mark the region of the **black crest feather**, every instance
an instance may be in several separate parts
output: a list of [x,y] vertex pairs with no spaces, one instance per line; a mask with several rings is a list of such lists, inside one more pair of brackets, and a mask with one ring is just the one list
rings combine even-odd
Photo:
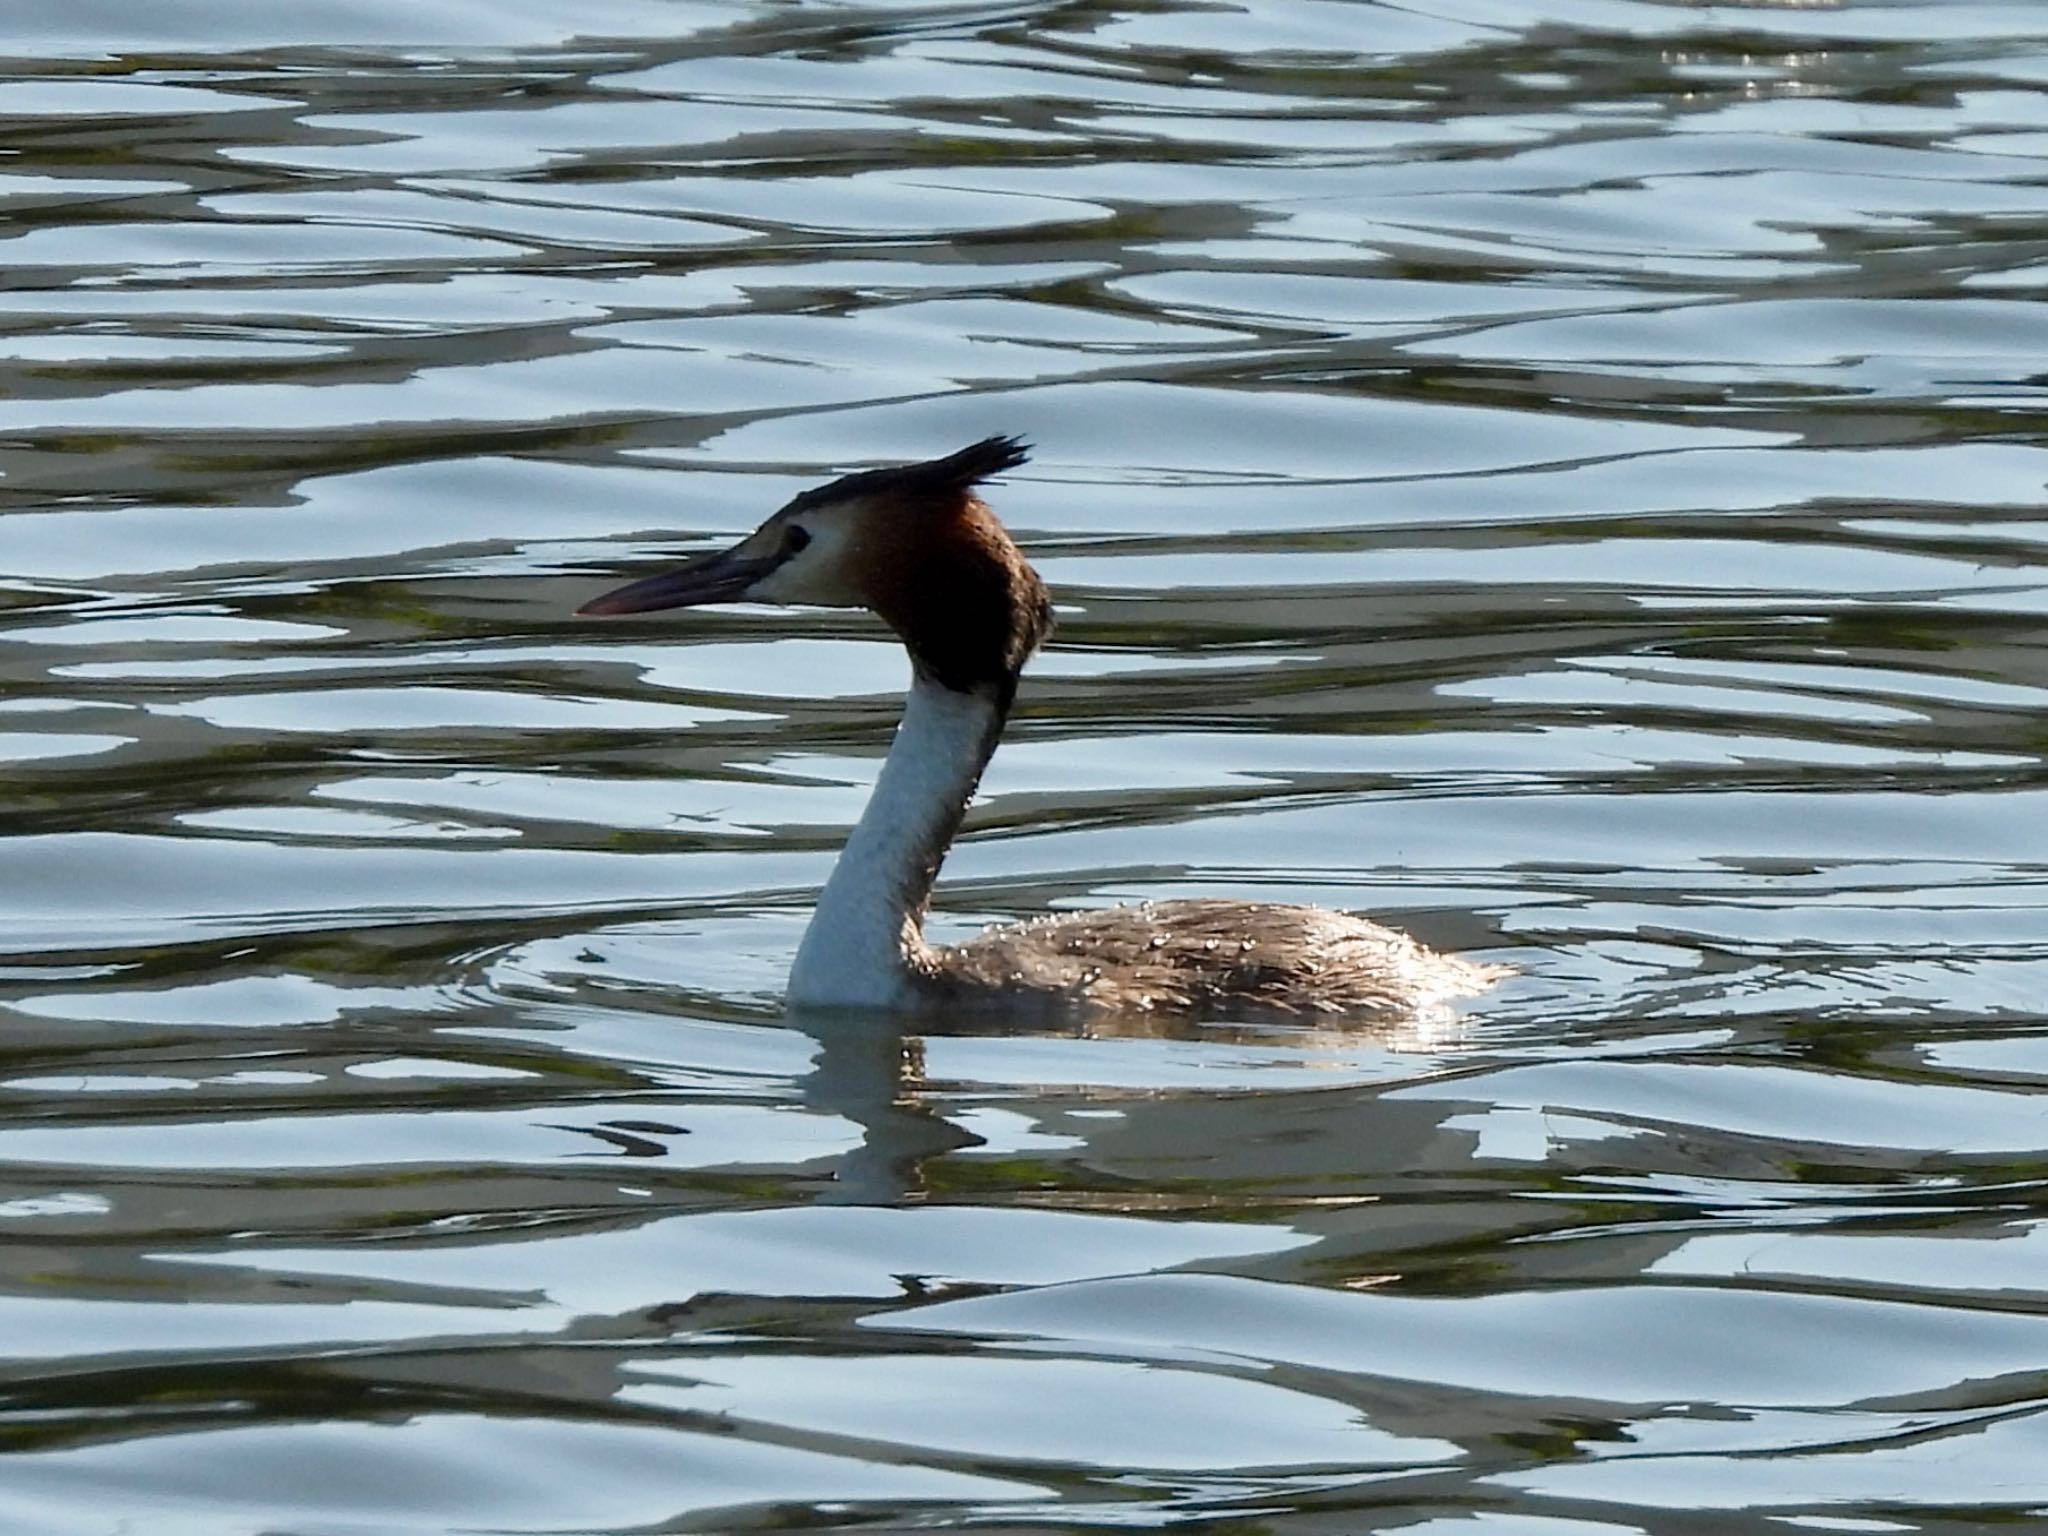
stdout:
[[911,504],[951,499],[991,476],[1022,465],[1029,458],[1030,445],[1016,436],[991,436],[939,459],[852,473],[796,496],[784,510],[800,511],[852,498],[885,495]]

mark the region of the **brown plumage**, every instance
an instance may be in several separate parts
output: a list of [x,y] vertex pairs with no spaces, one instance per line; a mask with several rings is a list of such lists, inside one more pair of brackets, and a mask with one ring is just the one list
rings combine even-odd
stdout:
[[903,558],[875,557],[867,574],[868,606],[901,638],[915,665],[947,687],[961,692],[983,684],[1013,691],[1021,669],[1052,629],[1049,592],[978,496],[962,497],[947,514],[926,519],[913,551]]
[[870,608],[902,639],[914,666],[906,715],[867,806],[822,894],[791,971],[790,1000],[795,1006],[1211,1013],[1233,1011],[1410,1016],[1491,986],[1506,970],[1436,954],[1405,935],[1353,916],[1313,907],[1211,899],[1162,902],[1058,916],[992,930],[958,945],[934,948],[922,938],[923,915],[935,875],[1006,720],[1022,667],[1050,630],[1051,605],[1044,585],[974,489],[984,477],[1024,462],[1026,447],[1014,438],[989,438],[940,460],[856,473],[799,495],[734,547],[603,595],[580,611],[604,615],[736,600]]
[[1486,989],[1507,970],[1437,954],[1401,932],[1343,913],[1310,906],[1188,898],[1060,915],[994,928],[959,944],[931,951],[933,980],[944,991],[966,999],[986,993],[1032,994],[1046,1008],[1191,1013],[1242,1011],[1400,1015]]

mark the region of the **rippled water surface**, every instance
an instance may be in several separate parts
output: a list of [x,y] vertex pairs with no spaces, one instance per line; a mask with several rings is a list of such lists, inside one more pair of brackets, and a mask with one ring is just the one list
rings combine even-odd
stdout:
[[[2047,656],[2048,22],[2037,0],[1701,6],[1652,0],[1172,0],[1130,7],[447,0],[332,5],[74,0],[9,18],[0,91],[0,773],[0,1529],[42,1536],[313,1536],[731,1529],[1645,1532],[1946,1531],[2048,1519],[2048,660]],[[571,611],[611,580],[729,537],[822,476],[942,452],[996,431],[1039,445],[991,494],[1057,592],[1060,620],[941,887],[937,928],[1165,894],[1248,894],[1370,910],[1520,974],[1455,1017],[1384,1029],[1142,1021],[976,1033],[782,1017],[777,995],[807,909],[888,743],[905,663],[869,619],[742,608],[599,624]]]

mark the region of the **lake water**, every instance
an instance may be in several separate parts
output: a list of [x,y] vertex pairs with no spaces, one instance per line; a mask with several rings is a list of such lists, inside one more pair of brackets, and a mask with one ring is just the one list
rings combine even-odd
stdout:
[[[0,93],[0,773],[0,1530],[34,1536],[346,1536],[727,1530],[1645,1533],[1956,1532],[2048,1520],[2048,415],[2048,13],[2036,0],[1700,5],[1637,0],[1175,0],[1129,6],[557,0],[72,0],[8,18]],[[941,887],[937,929],[1155,895],[1238,894],[1368,910],[1520,974],[1455,1016],[1378,1029],[1140,1020],[976,1033],[782,1017],[777,995],[808,907],[887,747],[905,663],[867,618],[740,609],[596,623],[571,611],[610,582],[739,533],[805,484],[1004,431],[1039,445],[991,494],[1057,592],[1060,620]]]

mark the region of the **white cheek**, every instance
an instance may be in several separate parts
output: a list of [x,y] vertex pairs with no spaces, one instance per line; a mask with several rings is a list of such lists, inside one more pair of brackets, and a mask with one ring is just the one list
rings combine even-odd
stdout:
[[793,571],[783,562],[748,589],[748,602],[804,602],[791,588],[796,585],[791,578]]
[[837,607],[860,606],[863,599],[844,580],[842,562],[844,539],[839,529],[817,529],[808,547],[787,559],[749,588],[748,598],[771,603]]
[[801,557],[783,563],[749,588],[746,595],[751,599],[770,603],[785,604],[815,603],[819,600],[810,594],[809,588],[812,584],[805,579],[806,573],[799,568]]

